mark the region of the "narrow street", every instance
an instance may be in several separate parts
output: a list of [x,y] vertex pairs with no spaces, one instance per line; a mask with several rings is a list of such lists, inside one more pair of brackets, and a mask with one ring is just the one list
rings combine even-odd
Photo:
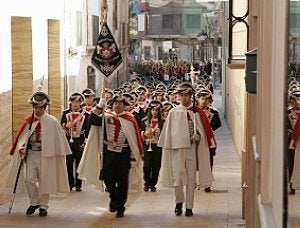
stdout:
[[217,89],[214,96],[214,105],[220,112],[220,116],[222,119],[222,127],[216,131],[216,135],[218,146],[213,172],[215,180],[211,192],[207,194],[203,189],[196,190],[195,199],[194,217],[189,217],[181,216],[177,218],[174,214],[174,207],[175,207],[173,190],[159,187],[157,192],[130,192],[127,204],[124,218],[115,219],[115,214],[108,211],[108,206],[109,200],[108,193],[103,193],[90,187],[85,188],[82,192],[73,192],[65,194],[52,195],[50,201],[49,213],[47,217],[39,217],[37,212],[32,216],[26,216],[25,212],[28,206],[28,199],[26,194],[17,194],[14,206],[11,214],[8,214],[8,202],[0,206],[0,227],[44,227],[70,227],[74,228],[91,227],[120,227],[124,228],[141,227],[198,227],[221,228],[228,227],[232,228],[237,227],[245,227],[245,223],[242,217],[242,193],[240,185],[241,175],[240,159],[232,141],[231,135],[227,125],[223,118],[223,113],[221,109],[221,92]]

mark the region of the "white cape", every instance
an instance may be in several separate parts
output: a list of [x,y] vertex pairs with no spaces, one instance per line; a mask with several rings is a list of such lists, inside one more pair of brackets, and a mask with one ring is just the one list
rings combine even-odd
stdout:
[[[79,179],[82,180],[84,185],[92,185],[102,191],[104,191],[104,182],[100,180],[99,181],[100,171],[102,168],[103,137],[102,127],[92,125],[89,134],[82,158],[77,171],[79,175]],[[135,158],[136,161],[133,165],[132,163],[129,175],[129,188],[134,189],[140,190],[142,186],[142,160],[139,151],[137,139],[135,134],[135,130],[133,124],[129,121],[119,117],[119,119],[124,130],[125,136],[129,144],[131,151]]]
[[[42,138],[41,166],[42,168],[41,179],[42,181],[39,187],[41,194],[48,193],[69,192],[69,188],[67,172],[66,165],[66,155],[72,153],[68,143],[64,132],[60,124],[56,118],[48,114],[44,114],[40,119],[41,124]],[[31,129],[30,133],[28,132],[29,126],[27,125],[24,129],[19,138],[17,145],[10,163],[8,173],[6,185],[6,190],[12,191],[14,187],[18,169],[21,161],[20,155],[18,151],[24,145],[28,138],[28,133],[31,135],[35,128],[38,122],[34,122]],[[23,192],[25,188],[26,163],[24,161],[18,183],[18,192]]]
[[[198,167],[197,178],[198,182],[197,184],[201,187],[208,187],[212,185],[213,178],[210,167],[209,149],[206,136],[198,113],[197,112],[195,116],[196,124],[196,130],[200,133],[201,137],[200,141],[196,147],[192,146],[191,147],[190,136],[186,133],[189,132],[188,127],[186,109],[184,106],[180,105],[170,111],[159,138],[158,146],[162,147],[162,162],[160,179],[159,181],[162,185],[162,186],[171,188],[176,186],[176,179],[183,177],[175,177],[172,171],[173,169],[172,164],[171,157],[172,150],[180,150],[184,148],[191,148],[191,153],[197,153],[197,158]],[[195,113],[189,111],[190,116],[193,117]]]

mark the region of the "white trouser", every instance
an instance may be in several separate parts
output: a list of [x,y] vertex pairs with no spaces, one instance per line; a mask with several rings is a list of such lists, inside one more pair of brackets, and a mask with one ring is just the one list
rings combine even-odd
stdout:
[[[175,152],[176,154],[173,155],[173,173],[174,173],[174,169],[180,169],[176,171],[178,176],[179,174],[182,178],[178,185],[177,184],[174,186],[175,192],[175,200],[176,204],[178,203],[182,203],[186,201],[186,207],[186,208],[191,209],[193,208],[194,204],[195,181],[196,175],[196,157],[195,150],[187,149],[182,149]],[[186,200],[184,198],[184,187],[185,185]],[[176,164],[177,162],[177,166],[174,166]],[[175,163],[174,161],[175,159],[176,161]]]
[[29,150],[28,153],[26,161],[26,181],[25,179],[27,191],[30,199],[30,205],[34,206],[36,205],[40,205],[40,207],[44,209],[48,209],[49,198],[50,194],[40,194],[38,185],[39,186],[42,180],[41,179],[41,151],[35,151]]

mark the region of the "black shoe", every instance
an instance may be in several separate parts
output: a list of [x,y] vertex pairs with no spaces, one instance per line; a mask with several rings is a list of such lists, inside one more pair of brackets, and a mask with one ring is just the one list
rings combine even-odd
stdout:
[[39,211],[39,216],[47,216],[48,213],[46,209],[44,209],[40,208]]
[[144,186],[143,190],[146,192],[148,192],[149,188],[149,186]]
[[292,183],[290,183],[290,194],[293,195],[295,194],[295,190],[292,186]]
[[206,187],[208,188],[205,188],[205,192],[211,192],[211,188],[210,187]]
[[186,216],[188,217],[193,216],[193,214],[192,209],[186,209],[185,216]]
[[290,194],[293,195],[295,195],[295,189],[291,188],[290,190]]
[[29,206],[26,212],[27,215],[31,215],[35,213],[35,210],[39,208],[41,206],[39,205],[31,206],[33,205]]
[[151,186],[151,188],[150,186],[151,192],[156,192],[156,190],[157,190],[155,186]]
[[117,208],[114,202],[112,200],[109,204],[109,211],[112,212],[116,212]]
[[116,218],[120,218],[124,217],[124,213],[125,209],[124,206],[122,209],[118,209],[116,214]]
[[76,188],[76,192],[81,192],[82,190],[82,188]]
[[182,215],[182,207],[183,203],[177,203],[175,209],[175,215],[178,216]]

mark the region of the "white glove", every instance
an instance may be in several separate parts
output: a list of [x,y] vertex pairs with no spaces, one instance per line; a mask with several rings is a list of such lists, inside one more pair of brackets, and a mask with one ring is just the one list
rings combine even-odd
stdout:
[[102,111],[105,107],[106,103],[105,99],[102,98],[96,106],[92,109],[92,113],[93,113],[99,116],[102,112]]
[[100,109],[101,109],[105,108],[106,102],[107,101],[103,98],[101,98],[101,99],[97,105]]

